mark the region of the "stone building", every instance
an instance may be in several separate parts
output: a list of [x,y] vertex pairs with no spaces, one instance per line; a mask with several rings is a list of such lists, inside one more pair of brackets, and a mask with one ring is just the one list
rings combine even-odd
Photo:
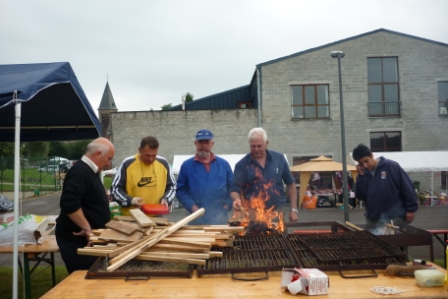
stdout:
[[[268,132],[269,148],[286,154],[291,165],[299,163],[320,155],[332,157],[335,161],[342,162],[341,137],[341,119],[339,93],[338,60],[331,57],[330,52],[337,50],[346,53],[341,62],[346,144],[347,154],[359,143],[367,144],[375,151],[413,151],[448,150],[448,116],[446,111],[448,95],[448,44],[383,29],[373,31],[258,64],[248,85],[187,103],[182,111],[181,105],[174,107],[169,111],[110,112],[112,138],[116,148],[116,164],[135,152],[142,137],[154,134],[161,143],[159,154],[166,157],[171,164],[175,154],[194,154],[193,138],[198,129],[207,128],[215,134],[215,154],[240,154],[248,152],[247,133],[252,127],[261,126]],[[415,178],[425,184],[426,174],[416,174]]]

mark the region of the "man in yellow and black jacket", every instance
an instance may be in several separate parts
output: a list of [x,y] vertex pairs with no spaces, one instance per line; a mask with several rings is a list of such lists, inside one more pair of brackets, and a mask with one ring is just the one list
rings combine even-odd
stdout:
[[168,207],[175,196],[176,190],[176,183],[172,172],[166,158],[157,155],[159,143],[155,137],[149,136],[142,139],[139,149],[139,153],[125,159],[119,169],[112,183],[111,190],[112,197],[122,208],[123,215],[130,215],[129,209],[138,207],[143,204],[162,204]]

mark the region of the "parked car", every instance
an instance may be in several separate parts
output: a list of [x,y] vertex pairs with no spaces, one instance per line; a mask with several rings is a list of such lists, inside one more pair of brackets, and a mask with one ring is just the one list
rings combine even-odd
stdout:
[[48,166],[44,166],[38,169],[39,172],[45,172],[54,173],[59,171],[59,165],[46,165]]
[[55,165],[66,164],[70,162],[70,160],[66,158],[56,156],[49,159],[48,160],[48,165]]

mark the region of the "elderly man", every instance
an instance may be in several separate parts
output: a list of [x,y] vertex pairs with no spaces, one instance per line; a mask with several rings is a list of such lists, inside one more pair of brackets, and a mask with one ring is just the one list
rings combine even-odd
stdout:
[[283,154],[273,151],[267,149],[268,145],[268,140],[266,131],[261,128],[254,128],[249,133],[248,137],[251,152],[244,157],[236,164],[234,174],[235,178],[231,190],[231,197],[233,201],[233,208],[237,211],[241,210],[242,206],[241,197],[248,200],[256,198],[263,198],[265,201],[265,209],[273,208],[279,210],[286,201],[286,196],[284,190],[284,184],[287,184],[287,191],[291,209],[289,215],[289,221],[294,222],[298,220],[297,199],[297,193],[295,185],[295,180],[291,173],[289,166]]
[[100,178],[99,173],[104,169],[109,167],[114,154],[114,147],[110,141],[104,138],[99,138],[88,144],[84,157],[77,161],[68,172],[66,176],[60,201],[61,212],[59,216],[56,220],[56,229],[55,234],[62,258],[66,266],[68,272],[71,273],[76,270],[86,270],[90,268],[96,260],[96,257],[81,255],[77,255],[77,249],[84,247],[90,243],[91,230],[96,229],[105,228],[105,224],[110,220],[109,202],[107,198],[105,190]]
[[[124,160],[117,173],[112,183],[111,190],[111,196],[122,208],[123,215],[130,215],[129,209],[141,206],[143,204],[161,204],[167,207],[169,206],[176,193],[175,183],[175,179],[167,161],[164,157],[158,156],[159,142],[154,136],[147,136],[141,140],[138,154],[129,157]],[[153,217],[158,215],[149,215]]]
[[191,213],[201,208],[205,208],[205,214],[201,217],[189,223],[192,224],[201,225],[206,224],[226,224],[228,219],[228,213],[232,204],[230,197],[230,189],[233,179],[233,173],[229,164],[227,161],[213,154],[212,149],[214,145],[213,134],[208,130],[201,130],[197,132],[194,143],[196,150],[195,156],[185,161],[181,167],[177,182],[177,197],[180,203]]

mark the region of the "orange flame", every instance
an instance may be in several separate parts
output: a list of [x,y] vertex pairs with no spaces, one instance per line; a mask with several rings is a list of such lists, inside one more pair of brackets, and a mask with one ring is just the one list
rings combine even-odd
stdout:
[[[284,224],[284,220],[283,213],[275,210],[275,205],[266,210],[266,203],[270,198],[268,190],[275,192],[275,181],[271,180],[261,184],[257,195],[247,199],[241,193],[242,203],[242,211],[234,211],[234,218],[243,220],[241,221],[247,225],[251,221],[257,221],[266,223],[268,228],[273,229],[273,225],[272,220],[278,218],[278,222],[275,228],[278,232],[283,232],[285,228]],[[264,181],[263,176],[260,170],[256,167],[255,172],[256,180],[260,182],[260,181]]]

